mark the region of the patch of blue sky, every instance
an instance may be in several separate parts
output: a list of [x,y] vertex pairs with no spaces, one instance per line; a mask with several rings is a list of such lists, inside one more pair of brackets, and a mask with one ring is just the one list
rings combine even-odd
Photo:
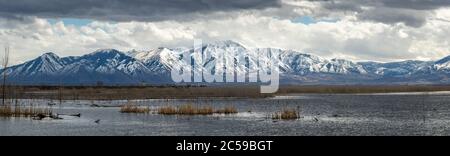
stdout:
[[316,19],[310,16],[302,16],[295,18],[291,20],[294,23],[301,23],[306,25],[313,24],[320,22],[325,22],[334,23],[338,21],[337,19]]
[[71,25],[80,27],[83,26],[87,25],[92,22],[94,21],[87,19],[68,18],[49,18],[51,19],[47,19],[50,24],[54,24],[60,21],[61,21],[66,25]]

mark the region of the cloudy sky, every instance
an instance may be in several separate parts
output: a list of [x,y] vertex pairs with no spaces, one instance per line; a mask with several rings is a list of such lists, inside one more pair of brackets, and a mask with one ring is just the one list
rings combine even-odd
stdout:
[[0,44],[11,46],[11,60],[14,65],[38,56],[45,52],[54,52],[60,56],[81,55],[103,48],[114,48],[125,52],[132,49],[147,50],[159,47],[179,47],[192,46],[194,39],[203,39],[204,43],[220,40],[233,40],[250,47],[271,47],[296,50],[329,58],[343,58],[357,61],[372,60],[384,62],[409,59],[434,60],[450,55],[450,0],[444,0],[75,0],[0,0]]

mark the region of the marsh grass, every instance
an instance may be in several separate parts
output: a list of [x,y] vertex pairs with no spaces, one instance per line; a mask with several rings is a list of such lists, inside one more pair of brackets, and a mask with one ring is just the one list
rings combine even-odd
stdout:
[[211,115],[215,113],[220,114],[229,114],[238,113],[237,109],[233,106],[228,106],[222,109],[215,110],[212,106],[196,106],[192,104],[187,104],[176,107],[172,106],[164,106],[159,108],[157,112],[158,114],[165,115]]
[[139,106],[135,104],[131,103],[127,103],[129,104],[126,104],[122,106],[121,105],[120,112],[123,113],[139,113],[146,114],[151,112],[151,109],[149,107],[145,107]]
[[14,106],[14,107],[7,105],[3,106],[0,106],[0,117],[26,117],[45,116],[51,116],[52,114],[52,109],[50,108],[40,108],[32,106]]
[[187,105],[182,105],[178,107],[178,114],[185,115],[209,115],[214,113],[214,109],[210,106],[195,106],[191,104],[185,104]]
[[214,113],[214,109],[210,106],[195,106],[191,104],[186,104],[177,107],[171,106],[164,106],[159,108],[157,113],[159,114],[166,115],[210,115]]
[[28,99],[36,98],[37,99],[71,100],[120,100],[127,99],[131,100],[144,99],[196,99],[199,97],[215,97],[219,98],[234,97],[260,98],[267,97],[271,97],[271,95],[261,94],[259,86],[227,87],[217,87],[195,86],[188,85],[160,86],[124,86],[120,85],[102,86],[95,86],[88,84],[84,84],[87,86],[70,86],[66,85],[62,86],[11,86],[11,92],[7,92],[7,97],[17,94],[17,98]]
[[279,112],[275,112],[275,113],[271,115],[271,118],[275,120],[295,120],[299,118],[300,118],[300,114],[298,110],[296,109],[283,109],[283,110]]
[[158,114],[170,115],[174,115],[177,114],[178,110],[176,107],[172,106],[163,106],[165,107],[160,107],[157,111]]

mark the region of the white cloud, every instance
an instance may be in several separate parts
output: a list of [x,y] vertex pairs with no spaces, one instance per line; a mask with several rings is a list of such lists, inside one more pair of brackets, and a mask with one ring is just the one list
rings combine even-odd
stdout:
[[407,26],[401,23],[393,24],[388,24],[366,21],[359,21],[355,14],[342,14],[338,22],[321,22],[310,24],[295,23],[287,19],[281,19],[250,11],[244,11],[229,17],[214,19],[202,19],[190,21],[131,22],[112,23],[95,21],[85,26],[66,25],[61,22],[51,24],[46,19],[32,18],[22,22],[0,19],[0,44],[10,43],[11,48],[11,61],[16,64],[33,58],[45,52],[52,51],[62,56],[86,54],[100,48],[113,48],[125,51],[133,49],[150,49],[162,46],[168,47],[191,46],[194,39],[201,39],[205,41],[224,40],[234,40],[242,43],[247,46],[256,47],[274,47],[286,49],[292,49],[329,58],[349,58],[355,60],[366,60],[387,61],[407,59],[423,59],[434,60],[450,54],[450,23],[444,20],[450,19],[449,11],[445,9],[438,9],[432,19],[431,17],[424,26],[416,28]]

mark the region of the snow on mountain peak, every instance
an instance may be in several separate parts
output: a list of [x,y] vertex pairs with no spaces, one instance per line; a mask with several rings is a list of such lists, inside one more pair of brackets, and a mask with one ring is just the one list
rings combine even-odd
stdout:
[[92,53],[81,56],[81,59],[95,59],[98,61],[107,61],[116,60],[127,59],[131,59],[126,57],[130,57],[124,53],[114,49],[101,49],[93,52]]
[[435,64],[441,64],[450,62],[450,56],[446,56],[448,57],[445,57],[435,62]]
[[35,59],[26,62],[20,65],[16,65],[8,68],[7,70],[8,74],[13,75],[11,76],[21,75],[25,75],[30,76],[42,74],[43,75],[51,75],[56,73],[64,66],[64,62],[56,54],[51,52],[48,52],[43,54]]
[[241,44],[237,42],[229,40],[224,40],[226,41],[216,41],[204,44],[204,47],[207,48],[209,47],[214,48],[224,49],[235,48],[241,48],[245,49],[245,47]]
[[436,61],[433,67],[437,70],[450,70],[450,56],[448,56],[440,60]]
[[47,57],[58,58],[60,57],[56,54],[52,52],[47,52],[43,54],[42,53],[41,57]]
[[118,53],[119,51],[115,49],[99,49],[95,51],[90,54],[101,53]]
[[[235,57],[248,57],[248,59],[252,64],[256,64],[258,59],[269,59],[274,52],[278,53],[280,60],[279,64],[282,71],[302,74],[313,73],[334,73],[341,74],[356,73],[363,74],[367,73],[362,66],[347,60],[337,59],[328,60],[314,55],[306,54],[291,50],[285,50],[273,48],[247,48],[236,42],[228,40],[224,41],[219,41],[208,43],[203,45],[203,54],[211,59],[204,60],[203,68],[211,69],[215,68],[215,57],[225,52],[233,52]],[[148,51],[138,51],[134,50],[127,53],[130,56],[142,61],[147,67],[153,71],[168,72],[173,66],[184,66],[190,64],[182,64],[185,62],[179,61],[180,57],[179,54],[184,51],[174,49],[162,48],[159,48]],[[244,66],[240,66],[237,71],[245,72]],[[188,51],[194,51],[192,48]],[[234,56],[225,56],[229,58]],[[244,54],[249,54],[246,56],[242,55]]]
[[[48,82],[55,79],[60,81],[61,77],[78,82],[94,82],[101,81],[113,83],[131,82],[170,81],[170,70],[175,67],[190,66],[192,62],[183,62],[180,54],[184,52],[194,52],[193,47],[189,48],[170,48],[160,47],[155,49],[144,51],[132,50],[125,53],[114,49],[100,49],[86,55],[74,57],[63,57],[61,58],[52,52],[46,53],[34,59],[19,65],[13,66],[5,70],[14,79],[33,82],[37,80]],[[448,74],[450,70],[450,56],[435,62],[415,61],[409,61],[386,63],[367,62],[357,63],[343,59],[326,59],[315,55],[307,54],[292,50],[287,50],[272,48],[247,48],[241,44],[230,40],[207,43],[202,45],[203,54],[207,54],[210,56],[204,56],[203,65],[199,71],[205,69],[224,70],[216,67],[217,56],[226,52],[233,52],[235,55],[226,55],[226,59],[233,58],[239,61],[243,59],[254,65],[258,63],[258,59],[268,60],[273,54],[278,53],[280,70],[283,77],[291,79],[293,81],[297,80],[300,82],[304,80],[313,81],[343,81],[347,78],[354,80],[368,81],[370,80],[379,81],[384,78],[408,78],[408,81],[412,81],[415,75],[420,80],[426,79],[430,73]],[[236,64],[236,74],[244,74],[251,65]],[[256,66],[251,66],[251,68],[259,68]],[[194,58],[199,56],[190,55]]]

